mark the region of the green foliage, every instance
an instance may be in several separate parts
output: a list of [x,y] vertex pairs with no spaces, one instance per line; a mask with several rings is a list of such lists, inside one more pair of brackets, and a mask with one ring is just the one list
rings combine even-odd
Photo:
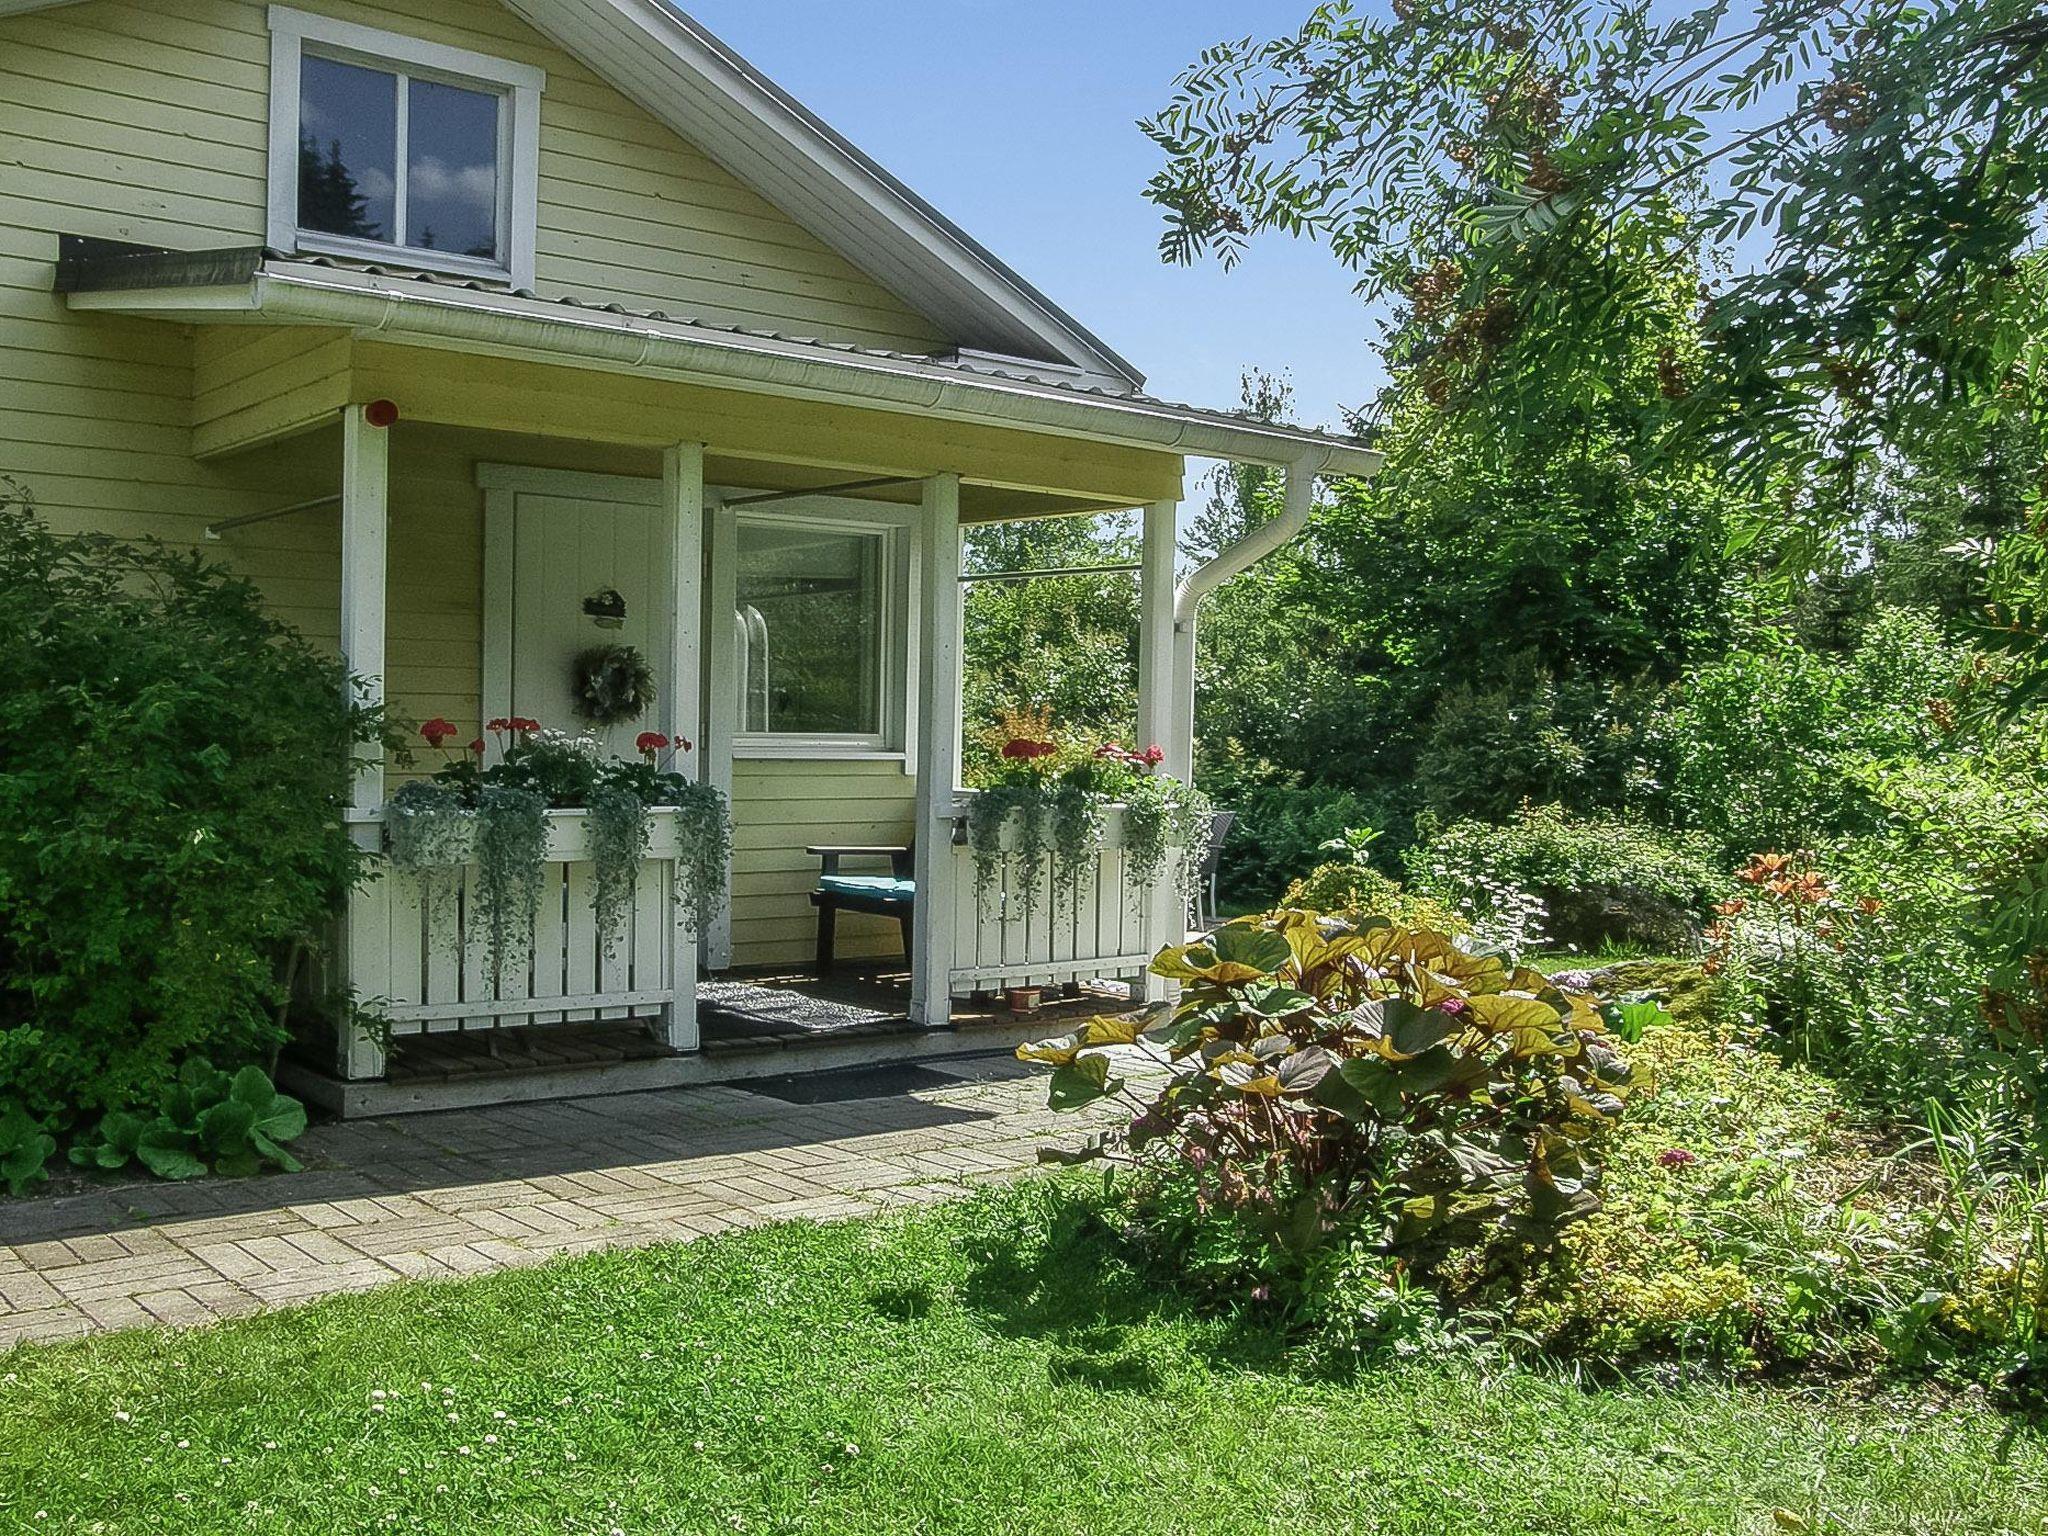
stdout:
[[1361,861],[1325,863],[1289,887],[1281,905],[1290,908],[1336,913],[1349,918],[1382,917],[1402,926],[1427,929],[1454,937],[1464,936],[1468,927],[1459,917],[1435,901],[1408,891],[1400,882]]
[[486,943],[486,967],[496,987],[506,972],[523,964],[530,948],[543,890],[548,836],[547,801],[537,790],[509,784],[488,784],[479,792],[475,813],[475,860],[476,866],[475,919]]
[[1665,949],[1688,948],[1696,941],[1699,921],[1727,885],[1713,841],[1695,834],[1668,831],[1613,816],[1574,818],[1557,806],[1525,806],[1505,825],[1466,821],[1440,829],[1404,854],[1411,886],[1462,914],[1482,936],[1518,952],[1541,939],[1560,946],[1595,950],[1608,941],[1642,943]]
[[9,1195],[19,1197],[34,1185],[47,1179],[45,1165],[57,1146],[43,1123],[31,1115],[14,1099],[0,1099],[0,1183]]
[[[1670,1355],[1747,1367],[1942,1368],[1979,1379],[1995,1379],[2042,1354],[2045,1249],[2034,1204],[2048,1190],[1999,1171],[1995,1156],[1963,1123],[1937,1116],[1942,1132],[1920,1148],[1903,1149],[1874,1135],[1844,1091],[1810,1067],[1769,1050],[1740,1016],[1740,999],[1723,980],[1711,988],[1712,1007],[1681,1006],[1677,1023],[1648,1032],[1631,1057],[1657,1084],[1607,1136],[1605,1207],[1540,1254],[1504,1240],[1462,1256],[1445,1278],[1458,1307],[1503,1311],[1512,1327],[1546,1352],[1569,1353],[1613,1370],[1635,1356]],[[1700,994],[1696,972],[1683,990]]]
[[[1167,1240],[1200,1245],[1210,1224],[1244,1241],[1255,1262],[1229,1268],[1235,1285],[1259,1276],[1301,1294],[1325,1251],[1355,1243],[1423,1268],[1498,1228],[1543,1237],[1599,1208],[1596,1131],[1618,1115],[1637,1078],[1609,1043],[1607,1026],[1591,997],[1565,995],[1539,974],[1461,952],[1444,936],[1376,920],[1323,920],[1302,911],[1228,924],[1202,942],[1163,950],[1153,972],[1184,987],[1179,1003],[1163,1011],[1096,1020],[1066,1037],[1019,1048],[1019,1058],[1049,1065],[1052,1107],[1075,1109],[1112,1095],[1128,1096],[1137,1110],[1129,1123],[1089,1143],[1079,1158],[1113,1157],[1141,1168],[1150,1186],[1179,1192],[1163,1209],[1192,1220]],[[1165,1070],[1138,1093],[1123,1074]]]
[[651,835],[647,803],[629,787],[610,781],[594,786],[589,798],[589,841],[592,863],[592,905],[601,947],[607,956],[614,953],[624,929],[624,919],[630,908],[640,864],[646,855]]
[[701,932],[726,902],[733,845],[733,824],[728,801],[715,785],[689,782],[671,774],[663,778],[660,803],[675,806],[679,812],[675,832],[678,849],[675,872],[678,919]]
[[1440,821],[1471,819],[1504,822],[1525,802],[1556,804],[1579,813],[1643,805],[1652,791],[1653,779],[1641,741],[1646,716],[1654,712],[1659,692],[1654,686],[1571,678],[1561,681],[1524,658],[1509,662],[1494,686],[1455,685],[1440,697],[1416,757],[1415,774],[1426,809]]
[[1764,632],[1724,658],[1691,672],[1649,724],[1653,751],[1664,764],[1673,815],[1714,835],[1730,856],[1766,848],[1814,847],[1835,836],[1873,831],[1883,818],[1867,787],[1867,770],[1883,761],[1939,757],[1949,749],[1950,699],[1969,671],[1969,658],[1925,616],[1905,610],[1881,610],[1870,618],[1855,648],[1844,655],[1820,652]]
[[1243,900],[1274,901],[1295,881],[1306,877],[1325,860],[1327,847],[1354,826],[1388,826],[1387,806],[1380,798],[1335,788],[1263,786],[1218,796],[1238,817],[1226,840],[1219,875],[1223,892]]
[[1753,860],[1741,903],[1730,905],[1718,935],[1719,954],[1743,1017],[1776,1033],[1888,1112],[1916,1118],[1927,1103],[1992,1129],[2018,1160],[2048,1159],[2048,903],[2039,895],[2048,861],[2048,761],[2035,723],[1972,741],[1971,750],[1874,771],[1863,782],[1884,825],[1877,834],[1838,842],[1813,861],[1777,858]]
[[[1137,582],[1128,571],[1073,576],[974,582],[967,585],[963,621],[966,782],[979,783],[997,770],[1000,742],[992,742],[980,729],[1019,708],[1059,719],[1078,739],[1118,739],[1132,732],[1136,710]],[[1087,568],[1135,563],[1139,544],[1128,515],[1101,518],[1049,518],[972,528],[966,534],[962,568],[968,575]]]
[[57,538],[0,482],[0,814],[9,832],[0,842],[0,1098],[15,1098],[35,1118],[143,1103],[193,1054],[233,1062],[267,1060],[284,1038],[278,1012],[293,951],[317,943],[361,867],[340,815],[352,754],[379,732],[375,714],[349,706],[342,670],[267,612],[254,586],[191,554],[94,536]]
[[[1802,561],[1861,518],[1860,495],[1885,454],[1942,413],[1985,420],[2026,408],[2039,361],[2022,258],[2035,246],[2048,185],[2048,31],[2034,1],[1779,0],[1743,11],[1708,3],[1675,14],[1620,0],[1504,0],[1481,17],[1444,0],[1402,0],[1391,18],[1320,5],[1296,35],[1219,45],[1182,76],[1175,99],[1146,126],[1168,160],[1149,192],[1168,212],[1165,254],[1181,261],[1210,250],[1233,262],[1261,230],[1318,238],[1364,274],[1368,297],[1405,296],[1426,321],[1429,350],[1410,382],[1419,397],[1477,409],[1507,437],[1528,413],[1601,407],[1612,387],[1604,362],[1642,337],[1640,295],[1652,277],[1628,258],[1643,225],[1696,251],[1716,271],[1702,348],[1665,358],[1666,408],[1643,431],[1667,443],[1706,445],[1754,484],[1786,487],[1795,517],[1760,502],[1744,516],[1746,537],[1770,530]],[[1771,246],[1761,262],[1741,247],[1760,228]]]
[[159,1178],[181,1181],[212,1173],[235,1177],[251,1176],[266,1165],[297,1172],[301,1165],[285,1147],[306,1130],[307,1115],[301,1102],[276,1090],[267,1073],[253,1064],[232,1075],[216,1070],[201,1058],[190,1058],[161,1099],[154,1117],[119,1110],[102,1117],[96,1139],[74,1143],[70,1156],[73,1164],[105,1171],[119,1170],[134,1159]]

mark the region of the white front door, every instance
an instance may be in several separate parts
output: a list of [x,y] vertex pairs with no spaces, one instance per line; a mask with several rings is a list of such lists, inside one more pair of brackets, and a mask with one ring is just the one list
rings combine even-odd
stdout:
[[485,714],[529,717],[550,729],[597,735],[616,756],[631,757],[638,734],[661,727],[666,697],[633,718],[602,727],[585,718],[576,705],[579,659],[603,647],[630,647],[652,668],[658,693],[666,695],[673,616],[668,610],[673,539],[661,507],[659,481],[486,466],[479,476],[486,489],[487,612]]

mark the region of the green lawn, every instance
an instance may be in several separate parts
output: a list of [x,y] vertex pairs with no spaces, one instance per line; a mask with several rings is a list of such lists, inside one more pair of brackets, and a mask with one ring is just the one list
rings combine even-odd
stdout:
[[1289,1373],[1260,1329],[1201,1320],[1124,1269],[1058,1189],[1039,1185],[866,1225],[769,1229],[668,1250],[597,1257],[463,1284],[411,1285],[198,1333],[132,1335],[0,1356],[0,1530],[87,1532],[781,1532],[1444,1532],[2048,1530],[2048,1449],[1989,1413],[1919,1401],[1710,1385],[1596,1391],[1547,1374],[1421,1363],[1338,1383]]

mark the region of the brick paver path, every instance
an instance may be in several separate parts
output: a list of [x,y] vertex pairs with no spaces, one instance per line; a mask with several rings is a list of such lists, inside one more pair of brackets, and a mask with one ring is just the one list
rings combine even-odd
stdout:
[[804,1105],[740,1087],[697,1088],[314,1127],[295,1148],[310,1165],[300,1174],[175,1185],[141,1183],[56,1198],[0,1203],[0,1346],[132,1327],[196,1324],[416,1277],[467,1275],[539,1262],[557,1254],[693,1238],[735,1226],[799,1217],[829,1219],[943,1197],[1035,1163],[1035,1148],[1077,1126],[1044,1110],[1044,1085],[1007,1059],[976,1058],[832,1078],[827,1102]]

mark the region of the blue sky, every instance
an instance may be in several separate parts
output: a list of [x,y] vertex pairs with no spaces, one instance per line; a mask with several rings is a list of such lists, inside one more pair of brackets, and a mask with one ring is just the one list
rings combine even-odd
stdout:
[[1241,370],[1255,363],[1291,376],[1303,423],[1337,425],[1341,406],[1366,404],[1378,385],[1374,319],[1351,291],[1352,279],[1324,250],[1303,242],[1264,239],[1239,269],[1166,267],[1156,253],[1162,219],[1141,191],[1160,160],[1134,121],[1168,99],[1175,74],[1214,41],[1298,27],[1310,0],[1046,0],[1028,6],[974,0],[680,0],[686,9],[1072,312],[1137,365],[1158,395],[1208,405],[1235,405]]

